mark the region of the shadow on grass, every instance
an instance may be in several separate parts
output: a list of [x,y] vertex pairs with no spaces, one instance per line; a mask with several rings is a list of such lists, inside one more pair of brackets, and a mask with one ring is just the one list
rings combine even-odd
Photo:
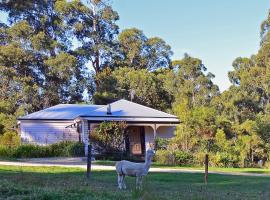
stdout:
[[269,174],[269,171],[257,170],[253,170],[255,171],[252,170],[250,171],[243,171],[243,173],[250,173],[263,174]]

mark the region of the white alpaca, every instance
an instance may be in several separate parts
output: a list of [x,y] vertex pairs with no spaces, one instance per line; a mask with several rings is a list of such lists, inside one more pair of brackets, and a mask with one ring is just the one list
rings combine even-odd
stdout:
[[126,185],[125,184],[124,179],[126,175],[129,176],[136,177],[136,189],[141,189],[142,185],[142,177],[147,175],[148,172],[151,165],[152,159],[155,153],[155,151],[151,149],[150,149],[146,151],[145,163],[136,163],[124,160],[120,161],[116,163],[116,171],[118,175],[118,188],[121,189],[126,189]]

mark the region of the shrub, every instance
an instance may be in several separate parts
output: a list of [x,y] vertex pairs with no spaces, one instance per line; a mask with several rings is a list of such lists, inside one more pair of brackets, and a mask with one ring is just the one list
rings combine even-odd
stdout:
[[12,157],[12,156],[14,149],[13,148],[9,148],[5,146],[0,146],[0,157],[7,158]]
[[[205,157],[205,153],[203,152],[196,152],[198,153],[194,153],[194,156],[195,164],[199,166],[203,166],[204,164]],[[211,161],[212,157],[213,156],[209,155],[210,163]]]
[[49,147],[47,146],[40,146],[28,144],[24,144],[26,145],[22,145],[16,148],[13,154],[13,157],[18,158],[29,158],[46,157],[50,157],[49,152]]
[[157,150],[155,156],[155,161],[160,164],[169,165],[175,165],[174,155],[172,154],[173,153],[167,150]]
[[69,156],[68,148],[71,144],[73,142],[67,141],[63,141],[63,142],[52,144],[48,146],[49,148],[50,153],[56,157],[60,157],[61,156],[65,157]]
[[68,145],[67,149],[68,148],[69,155],[67,156],[73,156],[77,157],[86,155],[85,154],[84,149],[84,144],[79,142],[77,142],[73,143],[75,142],[71,143],[72,144]]
[[270,162],[268,160],[266,163],[265,161],[264,167],[268,169],[270,168]]
[[156,149],[159,150],[166,150],[169,144],[170,140],[171,139],[168,139],[157,137],[155,142],[156,146]]
[[20,143],[20,137],[14,132],[5,132],[4,134],[0,136],[0,145],[2,146],[11,147],[15,147],[19,145]]
[[49,154],[55,157],[61,157],[59,156],[65,157],[80,156],[84,156],[84,145],[83,143],[68,141],[64,141],[62,142],[61,142],[53,144],[47,146],[49,149]]
[[30,144],[24,144],[17,147],[13,147],[9,148],[4,146],[0,146],[0,157],[4,157],[23,158],[27,158],[48,157],[67,157],[80,156],[84,156],[84,146],[83,144],[78,142],[65,141],[63,142],[57,143],[45,146],[42,146]]
[[125,132],[124,131],[127,126],[125,122],[109,122],[105,121],[105,122],[100,123],[98,127],[93,130],[91,134],[91,139],[90,139],[94,144],[96,151],[103,154],[112,153],[119,153],[122,151],[124,143]]
[[176,164],[181,166],[186,165],[184,166],[188,165],[192,165],[194,163],[194,159],[192,154],[184,151],[177,150],[176,152],[175,150],[175,160]]
[[160,164],[169,165],[176,165],[183,166],[190,165],[194,164],[194,159],[192,154],[190,153],[178,150],[173,151],[165,150],[157,150],[155,157],[155,161]]
[[215,161],[211,164],[214,166],[223,167],[238,167],[239,165],[239,161],[240,163],[239,157],[236,155],[231,154],[226,152],[217,152],[217,153],[214,157],[216,158],[212,160]]

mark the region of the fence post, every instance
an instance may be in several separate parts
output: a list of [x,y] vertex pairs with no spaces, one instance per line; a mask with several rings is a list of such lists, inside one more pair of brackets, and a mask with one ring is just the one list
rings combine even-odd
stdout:
[[208,168],[209,160],[209,156],[207,153],[205,156],[205,164],[204,162],[205,166],[205,174],[204,178],[205,180],[205,184],[209,183],[208,182]]
[[91,144],[88,144],[88,148],[87,161],[87,178],[90,178],[91,174],[91,153],[92,147],[91,149]]

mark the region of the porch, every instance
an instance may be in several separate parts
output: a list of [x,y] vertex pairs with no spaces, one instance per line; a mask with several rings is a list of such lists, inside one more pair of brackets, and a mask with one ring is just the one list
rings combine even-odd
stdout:
[[[155,148],[155,142],[157,137],[164,138],[170,138],[174,137],[174,132],[177,124],[159,124],[131,123],[127,123],[127,127],[125,130],[124,147],[127,154],[134,156],[144,156],[147,149],[151,148]],[[81,121],[82,129],[80,132],[80,137],[82,141],[85,145],[85,154],[86,156],[88,152],[89,138],[89,134],[91,134],[91,131],[97,127],[100,123],[94,123],[90,121],[86,120],[82,120],[84,121]]]

